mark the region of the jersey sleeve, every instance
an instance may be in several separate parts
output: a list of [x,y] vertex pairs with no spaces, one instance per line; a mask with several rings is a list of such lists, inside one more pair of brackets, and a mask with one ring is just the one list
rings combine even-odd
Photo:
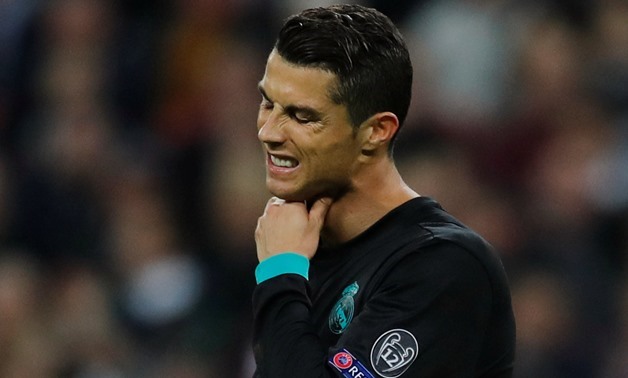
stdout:
[[[316,333],[310,317],[311,305],[307,280],[300,275],[288,274],[278,276],[261,283],[255,290],[254,297],[255,328],[254,335],[254,351],[258,368],[256,377],[396,377],[474,377],[482,349],[486,347],[486,335],[495,314],[493,285],[483,265],[472,255],[453,243],[441,243],[407,255],[389,268],[369,290],[362,309],[332,348],[323,346]],[[508,365],[512,350],[497,351],[493,362],[481,361],[493,367],[494,372],[487,377],[510,377]]]
[[299,376],[304,377],[336,377],[326,366],[326,358],[327,352],[320,342],[310,318],[311,302],[309,298],[309,287],[308,282],[303,276],[295,274],[283,274],[264,281],[257,286],[253,295],[254,323],[253,350],[257,366],[255,377],[264,378],[268,377],[279,378]]

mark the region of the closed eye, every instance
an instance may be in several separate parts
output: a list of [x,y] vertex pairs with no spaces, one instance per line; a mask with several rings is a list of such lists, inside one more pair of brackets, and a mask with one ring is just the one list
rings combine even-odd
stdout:
[[286,106],[286,113],[293,119],[297,122],[301,124],[305,124],[320,121],[321,117],[320,113],[310,108],[306,107],[290,106]]
[[[300,124],[306,124],[320,121],[322,118],[322,114],[318,111],[310,107],[293,105],[287,105],[284,109],[286,115]],[[261,94],[262,98],[260,109],[265,110],[274,110],[274,102],[269,97],[260,82],[258,88]]]
[[313,122],[310,118],[302,116],[301,117],[298,113],[292,112],[290,112],[289,115],[292,118],[297,122],[301,124],[306,124],[310,122]]
[[260,106],[263,109],[272,110],[274,106],[273,102],[269,101],[268,99],[263,96],[262,95],[262,100]]

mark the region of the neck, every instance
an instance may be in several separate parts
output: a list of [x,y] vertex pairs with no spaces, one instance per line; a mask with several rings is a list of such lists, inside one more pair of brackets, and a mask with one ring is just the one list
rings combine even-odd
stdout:
[[360,173],[355,175],[350,189],[340,197],[335,199],[328,212],[322,234],[326,242],[333,245],[343,243],[359,235],[392,210],[411,199],[420,196],[404,183],[393,162],[389,159],[383,159],[370,165]]

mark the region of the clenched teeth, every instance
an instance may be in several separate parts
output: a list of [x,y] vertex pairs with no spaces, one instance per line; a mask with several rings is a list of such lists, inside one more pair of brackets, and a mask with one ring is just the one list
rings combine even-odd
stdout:
[[294,167],[298,164],[295,160],[289,159],[284,159],[271,155],[270,156],[271,162],[276,166],[290,168]]

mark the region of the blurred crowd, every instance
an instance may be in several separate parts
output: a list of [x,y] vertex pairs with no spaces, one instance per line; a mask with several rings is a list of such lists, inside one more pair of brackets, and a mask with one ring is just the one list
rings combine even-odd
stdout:
[[[330,1],[243,0],[0,0],[0,378],[76,377],[80,378],[249,377],[253,369],[249,341],[251,322],[250,295],[253,288],[256,259],[253,231],[269,195],[264,186],[264,162],[256,135],[255,122],[260,96],[256,88],[281,21],[293,12]],[[416,70],[412,108],[396,145],[395,158],[408,183],[423,195],[434,197],[449,211],[485,236],[499,250],[511,282],[518,337],[515,377],[628,378],[628,3],[624,0],[375,0],[359,2],[379,9],[394,19],[406,37]]]

